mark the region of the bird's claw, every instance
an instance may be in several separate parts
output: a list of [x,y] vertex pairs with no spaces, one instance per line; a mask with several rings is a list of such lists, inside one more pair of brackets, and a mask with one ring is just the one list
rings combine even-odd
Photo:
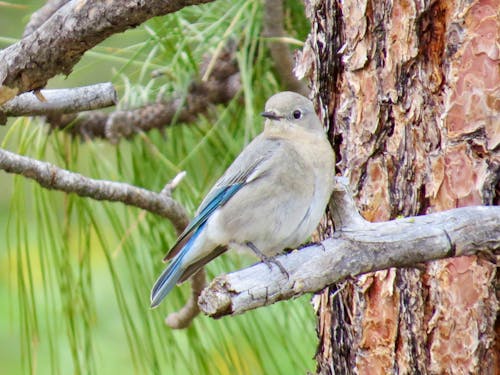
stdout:
[[287,278],[288,279],[291,277],[283,265],[277,259],[268,257],[263,253],[251,242],[247,242],[246,244],[259,258],[262,262],[268,266],[271,271],[272,269],[272,264],[275,264],[280,270]]
[[271,270],[272,268],[271,263],[274,263],[287,278],[288,279],[290,279],[290,276],[288,272],[282,264],[277,260],[273,258],[267,258],[266,260],[262,260]]

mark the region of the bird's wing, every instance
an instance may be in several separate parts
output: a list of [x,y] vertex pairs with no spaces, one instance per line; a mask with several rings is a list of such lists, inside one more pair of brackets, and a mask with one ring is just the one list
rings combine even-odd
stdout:
[[179,237],[174,245],[163,260],[167,261],[173,258],[182,248],[200,226],[204,224],[216,209],[224,205],[235,193],[249,182],[249,178],[258,168],[264,161],[268,160],[275,151],[279,148],[280,140],[276,139],[267,139],[260,136],[252,141],[235,160],[224,174],[216,183],[207,195],[199,207],[196,215]]

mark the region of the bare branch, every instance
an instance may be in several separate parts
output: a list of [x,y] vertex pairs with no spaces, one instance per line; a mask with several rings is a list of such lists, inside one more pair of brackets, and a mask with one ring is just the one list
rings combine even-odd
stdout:
[[68,89],[61,89],[41,90],[38,94],[30,93],[25,93],[18,96],[0,106],[0,124],[5,124],[2,120],[9,116],[36,116],[53,115],[91,110],[112,106],[116,104],[117,100],[117,95],[112,83],[102,83],[99,84],[76,88]]
[[[267,265],[260,263],[242,270],[215,278],[207,289],[203,291],[198,302],[202,312],[213,317],[239,314],[252,309],[320,290],[327,286],[353,276],[368,272],[394,267],[407,267],[428,261],[450,257],[483,253],[488,254],[500,252],[500,206],[477,206],[454,209],[423,216],[398,219],[387,222],[373,223],[362,220],[351,212],[339,210],[337,214],[343,224],[335,236],[318,244],[314,244],[277,258],[289,274],[289,279],[276,267],[269,269]],[[340,201],[349,201],[349,195],[334,192],[332,206],[339,206]]]
[[80,196],[100,200],[119,202],[129,205],[138,207],[166,218],[172,222],[177,231],[182,231],[188,222],[188,216],[183,206],[165,194],[156,193],[124,183],[92,179],[57,167],[49,163],[39,161],[28,157],[22,156],[0,149],[0,169],[4,170],[9,173],[19,174],[36,181],[42,186],[48,189],[63,191],[67,193],[75,193]]
[[212,0],[168,0],[134,1],[130,0],[101,2],[89,1],[71,0],[60,8],[42,24],[38,28],[18,42],[0,51],[0,105],[11,99],[17,94],[32,90],[43,88],[48,79],[58,74],[69,74],[74,66],[80,59],[85,52],[110,36],[136,26],[153,17],[163,15],[177,11],[187,6],[208,2]]
[[[97,200],[118,201],[128,205],[135,206],[168,219],[172,222],[178,234],[182,232],[189,222],[189,217],[184,207],[171,198],[171,193],[185,176],[186,172],[181,172],[158,193],[153,192],[124,183],[91,179],[76,173],[61,169],[51,164],[15,154],[0,148],[0,169],[4,170],[9,173],[19,174],[36,181],[42,186],[48,189],[52,189],[76,194],[83,197],[87,197]],[[191,278],[192,295],[185,305],[179,312],[173,313],[166,318],[166,323],[173,328],[186,328],[199,313],[199,309],[196,302],[201,292],[206,285],[204,269],[202,269]]]
[[[272,40],[268,42],[269,49],[274,62],[274,65],[283,85],[289,90],[297,92],[307,96],[310,91],[305,83],[297,78],[293,72],[294,64],[294,60],[287,44],[281,41]],[[263,23],[263,36],[273,38],[283,38],[287,36],[284,27],[284,12],[282,0],[267,0],[264,2]]]
[[199,314],[200,310],[197,303],[199,297],[201,293],[206,286],[206,276],[204,268],[203,268],[190,278],[192,290],[192,294],[182,309],[167,316],[165,323],[170,327],[174,329],[182,329],[187,328],[195,317]]
[[[94,112],[89,112],[77,117],[77,115],[63,115],[51,116],[46,119],[52,128],[66,129],[72,134],[88,140],[96,137],[107,139],[115,143],[122,138],[129,138],[140,132],[146,132],[156,128],[161,130],[175,122],[192,122],[198,116],[207,112],[211,105],[224,104],[230,101],[241,88],[240,76],[237,64],[234,58],[235,46],[229,45],[219,55],[208,79],[202,82],[196,81],[192,82],[185,97],[174,98],[170,100],[157,103],[148,104],[132,110],[121,110],[110,113]],[[206,68],[209,59],[207,55],[200,70],[202,75]]]

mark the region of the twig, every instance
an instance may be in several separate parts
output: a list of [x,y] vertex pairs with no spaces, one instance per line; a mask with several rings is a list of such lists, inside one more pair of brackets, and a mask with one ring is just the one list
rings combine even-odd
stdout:
[[93,179],[57,167],[51,164],[0,149],[0,169],[4,170],[9,173],[19,174],[36,181],[42,186],[48,189],[63,191],[67,193],[75,193],[80,196],[100,200],[119,202],[141,208],[170,220],[178,232],[182,231],[188,222],[188,216],[183,206],[164,194],[154,192],[124,183]]
[[160,193],[166,195],[167,197],[171,197],[173,190],[175,190],[180,183],[185,177],[188,174],[184,171],[180,171],[169,183],[167,183]]
[[41,25],[18,42],[0,51],[0,105],[11,99],[16,95],[28,91],[43,88],[46,84],[47,80],[58,74],[69,74],[74,66],[80,59],[85,52],[112,35],[134,27],[153,17],[163,15],[177,11],[186,6],[205,3],[212,0],[177,0],[165,1],[161,0],[135,1],[130,0],[101,2],[91,1],[71,0],[59,8]]
[[[114,143],[118,142],[121,138],[129,138],[140,132],[146,132],[156,128],[161,130],[170,125],[175,121],[182,123],[192,122],[198,116],[207,112],[211,105],[224,104],[230,101],[241,88],[240,76],[236,62],[234,58],[235,46],[230,44],[218,57],[217,62],[208,80],[203,82],[193,81],[189,87],[187,95],[183,98],[174,98],[170,100],[146,105],[132,110],[121,110],[110,113],[106,113],[95,111],[79,115],[60,115],[47,117],[47,121],[52,128],[65,129],[75,136],[79,136],[85,139],[102,138],[107,139]],[[207,64],[208,56],[200,69],[202,76]]]
[[[282,41],[277,41],[273,40],[268,42],[269,49],[274,62],[274,65],[283,85],[286,89],[300,93],[307,96],[310,91],[305,83],[297,78],[293,72],[294,64],[294,60],[287,44]],[[271,38],[285,38],[287,35],[284,28],[284,12],[282,0],[267,0],[264,2],[263,23],[263,36]]]
[[117,101],[117,95],[112,83],[102,83],[83,87],[68,89],[61,89],[41,90],[38,94],[30,93],[25,93],[18,96],[0,106],[0,124],[5,124],[2,120],[9,116],[36,116],[53,115],[78,112],[97,109],[115,105]]
[[320,290],[349,277],[368,272],[394,267],[410,266],[427,261],[457,256],[477,254],[488,254],[500,252],[500,206],[482,206],[459,208],[427,215],[393,220],[388,222],[372,223],[361,220],[356,211],[352,211],[354,204],[346,201],[349,194],[334,192],[331,207],[340,207],[347,202],[350,208],[337,210],[335,214],[342,222],[341,231],[319,244],[314,244],[277,258],[289,275],[289,279],[275,266],[271,270],[265,264],[259,263],[248,268],[215,278],[207,289],[203,291],[198,302],[202,312],[213,317],[239,314],[252,309]]

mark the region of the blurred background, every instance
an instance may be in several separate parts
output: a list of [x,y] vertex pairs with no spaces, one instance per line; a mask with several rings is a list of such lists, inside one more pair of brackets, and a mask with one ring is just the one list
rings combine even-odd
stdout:
[[[118,203],[98,202],[44,189],[35,183],[0,171],[0,359],[2,374],[105,374],[119,372],[123,374],[151,373],[174,374],[303,374],[314,369],[313,357],[316,347],[315,318],[308,296],[234,317],[213,320],[200,315],[187,330],[173,331],[164,324],[164,316],[182,307],[190,292],[188,284],[176,289],[157,310],[149,310],[149,290],[164,265],[161,259],[175,239],[174,230],[167,220]],[[263,1],[218,0],[213,3],[187,8],[177,13],[153,19],[135,29],[113,36],[84,55],[68,77],[59,76],[49,81],[48,87],[73,87],[111,81],[118,90],[121,109],[135,108],[158,99],[182,96],[197,77],[202,59],[228,43],[236,43],[236,57],[241,76],[241,90],[227,106],[215,106],[193,123],[169,126],[164,133],[154,130],[113,145],[105,140],[80,140],[61,130],[50,131],[42,119],[30,118],[10,119],[7,125],[0,127],[0,148],[39,159],[93,178],[125,182],[157,192],[181,170],[188,174],[173,194],[192,215],[206,192],[244,146],[261,131],[262,121],[259,115],[267,98],[281,89],[262,31]],[[0,2],[0,49],[19,41],[31,14],[43,5],[43,1]],[[286,0],[285,22],[291,50],[299,48],[309,29],[301,0]],[[208,278],[252,264],[256,260],[243,254],[225,254],[207,267]]]

